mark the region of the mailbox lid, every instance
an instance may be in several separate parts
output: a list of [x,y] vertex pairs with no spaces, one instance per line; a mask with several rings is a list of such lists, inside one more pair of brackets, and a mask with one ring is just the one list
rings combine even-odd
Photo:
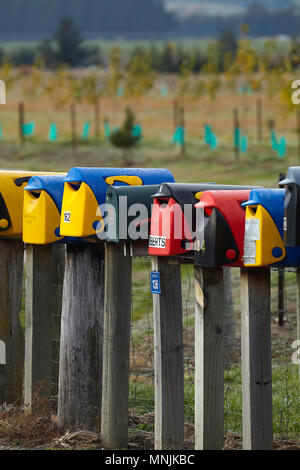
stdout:
[[287,246],[300,246],[300,220],[298,216],[300,209],[300,167],[289,167],[286,178],[279,183],[280,186],[285,187],[286,193],[285,191],[284,212],[284,241]]
[[73,236],[86,237],[96,235],[96,228],[103,232],[104,227],[102,222],[103,218],[99,206],[105,203],[106,191],[110,185],[117,186],[140,185],[159,184],[165,181],[174,181],[174,177],[169,170],[163,169],[127,168],[73,168],[68,174],[65,180],[61,219],[61,234],[67,236]]
[[28,184],[25,188],[23,215],[23,241],[27,243],[38,244],[46,244],[62,240],[62,237],[59,236],[60,218],[64,185],[65,174],[60,175],[48,175],[34,176],[29,180]]
[[195,246],[196,251],[195,258],[195,264],[204,267],[215,267],[224,265],[228,266],[239,267],[243,266],[244,241],[245,227],[245,211],[241,204],[249,199],[250,190],[222,190],[218,191],[207,191],[203,193],[200,201],[195,206],[198,212],[197,219],[196,241]]
[[171,198],[175,200],[182,208],[186,204],[195,204],[201,197],[201,193],[205,191],[212,190],[247,190],[258,186],[232,185],[225,185],[214,183],[165,183],[161,184],[157,193],[153,195],[153,198],[162,199],[167,199]]
[[159,184],[163,182],[175,182],[174,177],[171,172],[167,169],[137,168],[130,168],[80,167],[75,167],[70,170],[65,179],[65,182],[74,183],[86,183],[92,190],[99,204],[101,204],[105,202],[106,191],[108,186],[137,185],[148,185]]
[[[107,242],[118,242],[127,240],[136,241],[136,238],[132,238],[128,232],[129,225],[133,223],[137,216],[138,215],[129,215],[128,212],[129,208],[136,204],[143,204],[143,212],[139,216],[141,222],[136,225],[146,224],[143,228],[143,234],[146,229],[148,234],[147,238],[148,240],[151,217],[152,203],[153,201],[151,196],[159,190],[159,185],[146,185],[148,186],[109,187],[106,194],[106,203],[111,204],[114,210],[114,214],[109,215],[106,230],[107,234],[106,239]],[[120,216],[122,217],[126,214],[127,226],[120,227]],[[124,199],[119,198],[126,198],[126,203]]]
[[256,207],[260,204],[269,213],[273,220],[279,232],[281,237],[283,236],[283,226],[284,206],[285,190],[283,189],[273,188],[267,189],[259,189],[251,190],[248,201],[245,202],[241,205],[244,207],[250,206],[251,207]]
[[[41,172],[28,170],[20,171],[12,171],[0,170],[0,237],[17,238],[22,238],[23,220],[23,209],[24,187],[33,175],[37,175],[44,174]],[[56,173],[47,172],[47,174],[54,174]]]
[[61,211],[63,195],[64,185],[64,181],[67,174],[61,174],[59,175],[43,175],[33,176],[25,187],[25,191],[30,191],[34,192],[39,191],[45,191],[51,198],[54,202],[59,212]]

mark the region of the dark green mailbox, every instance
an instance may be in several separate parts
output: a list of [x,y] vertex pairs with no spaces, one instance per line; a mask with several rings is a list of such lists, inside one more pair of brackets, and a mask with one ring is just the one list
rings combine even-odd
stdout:
[[106,241],[118,243],[123,242],[131,242],[144,241],[148,244],[149,233],[151,218],[151,212],[153,200],[152,196],[158,191],[160,185],[146,185],[144,186],[121,186],[115,187],[111,186],[107,189],[106,198],[106,219],[105,223]]
[[296,167],[289,167],[287,174],[285,179],[279,182],[280,186],[285,188],[284,214],[283,227],[284,239],[285,245],[293,247],[300,246],[300,220],[299,216],[300,206],[300,166]]

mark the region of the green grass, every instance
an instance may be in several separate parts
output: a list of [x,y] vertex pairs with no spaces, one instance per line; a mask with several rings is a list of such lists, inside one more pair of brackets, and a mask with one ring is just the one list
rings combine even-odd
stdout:
[[[300,411],[299,388],[299,382],[297,370],[297,366],[293,365],[289,365],[287,370],[284,365],[273,365],[272,373],[273,387],[273,425],[274,437],[283,439],[300,437]],[[225,371],[225,398],[224,402],[225,418],[225,432],[242,435],[242,417],[241,370],[240,366],[232,366],[230,369]],[[130,386],[130,408],[136,413],[142,415],[154,411],[154,390],[152,384],[131,381]],[[194,422],[194,375],[185,375],[185,393],[184,397],[185,415],[185,422],[190,423]]]

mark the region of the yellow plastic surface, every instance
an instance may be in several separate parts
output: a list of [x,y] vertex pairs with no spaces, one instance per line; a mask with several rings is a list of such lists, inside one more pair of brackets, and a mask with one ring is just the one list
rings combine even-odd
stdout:
[[[0,193],[4,201],[5,206],[10,217],[7,217],[0,215],[0,237],[11,238],[22,238],[23,216],[23,208],[24,188],[28,182],[27,180],[32,176],[37,175],[54,174],[47,172],[21,171],[10,171],[2,170],[0,173]],[[25,178],[25,181],[19,180],[18,186],[15,181],[21,178]]]
[[98,202],[92,190],[86,183],[82,182],[78,189],[68,182],[65,183],[60,224],[60,231],[61,235],[65,236],[84,237],[94,235],[95,231],[93,227],[94,222],[102,220],[102,216],[98,208]]
[[[266,266],[280,261],[285,258],[286,252],[283,241],[277,228],[275,223],[270,215],[263,206],[259,205],[255,206],[246,206],[246,221],[258,220],[257,226],[259,223],[258,235],[257,239],[252,241],[256,246],[255,262],[250,264],[245,257],[245,266]],[[272,250],[277,247],[282,250],[282,257],[277,258],[272,255]],[[245,241],[247,241],[247,232],[245,235]]]
[[60,214],[55,203],[46,191],[33,191],[33,192],[26,190],[24,196],[23,225],[23,241],[27,243],[36,244],[48,244],[59,240],[63,237],[57,237],[55,234],[55,229],[60,227]]

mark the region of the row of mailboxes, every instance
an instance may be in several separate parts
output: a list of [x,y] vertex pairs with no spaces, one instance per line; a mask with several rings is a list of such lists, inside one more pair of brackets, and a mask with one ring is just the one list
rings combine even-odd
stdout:
[[25,189],[23,218],[23,240],[28,243],[39,244],[45,244],[55,242],[71,242],[94,237],[104,230],[103,213],[107,189],[116,186],[125,187],[134,185],[146,187],[151,184],[159,184],[165,181],[174,181],[174,177],[169,170],[161,169],[91,168],[72,168],[68,174],[50,176],[35,176],[30,179]]
[[[113,242],[144,240],[150,255],[167,256],[192,256],[196,265],[207,267],[220,266],[298,266],[300,262],[300,225],[297,217],[300,193],[300,167],[291,167],[281,184],[286,189],[264,189],[259,187],[220,185],[212,183],[187,184],[175,183],[173,175],[166,169],[87,168],[74,168],[67,174],[32,172],[0,172],[0,237],[22,237],[26,243],[46,244],[56,242],[72,242],[102,234],[101,238]],[[112,207],[112,213],[105,208]],[[24,209],[22,218],[23,198]]]

